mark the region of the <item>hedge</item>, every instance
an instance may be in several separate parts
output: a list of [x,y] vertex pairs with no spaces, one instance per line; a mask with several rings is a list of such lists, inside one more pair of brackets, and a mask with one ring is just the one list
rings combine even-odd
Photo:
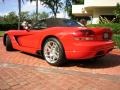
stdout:
[[107,27],[112,28],[114,34],[120,34],[120,23],[109,23],[105,24],[91,24],[87,26],[94,27]]
[[3,36],[4,35],[4,31],[0,31],[0,36]]
[[6,31],[12,29],[17,29],[18,27],[18,23],[10,23],[4,22],[0,22],[0,31]]
[[120,35],[113,35],[113,40],[118,48],[120,48]]

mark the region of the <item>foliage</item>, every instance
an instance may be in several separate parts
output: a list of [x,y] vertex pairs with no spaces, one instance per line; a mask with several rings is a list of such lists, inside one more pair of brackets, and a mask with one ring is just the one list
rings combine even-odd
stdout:
[[120,34],[120,24],[118,23],[108,23],[104,24],[92,24],[87,26],[94,27],[107,27],[112,28],[113,33],[116,34]]
[[3,36],[4,35],[4,31],[0,31],[0,36]]
[[120,4],[118,2],[115,8],[114,13],[116,17],[117,22],[119,22],[120,24]]
[[55,18],[56,18],[56,16],[60,9],[62,8],[63,4],[62,0],[39,0],[41,1],[44,6],[45,4],[45,7],[49,7],[47,8],[51,9],[52,12]]
[[113,40],[118,48],[120,48],[120,35],[113,35]]
[[28,11],[24,12],[21,12],[21,22],[25,20],[29,20],[30,16]]
[[18,1],[18,29],[20,29],[21,16],[21,1],[24,3],[24,0],[19,0]]
[[[13,23],[17,23],[18,21],[18,17],[15,12],[10,12],[8,15],[0,16],[0,21],[2,22]],[[30,20],[34,21],[36,17],[36,13],[35,12],[31,13],[27,12],[21,12],[21,22],[25,20]],[[49,15],[47,14],[49,13],[43,12],[39,13],[38,14],[38,19],[47,18],[48,18]]]
[[101,24],[114,23],[116,20],[114,17],[112,21],[111,19],[111,21],[106,18],[107,17],[101,17],[100,15],[100,19],[99,23]]
[[68,14],[71,18],[72,16],[72,0],[65,0],[65,12],[66,10]]
[[6,31],[12,29],[17,29],[18,25],[18,23],[10,23],[4,22],[0,22],[0,31]]
[[40,13],[38,13],[38,21],[40,19],[44,19],[49,17],[48,13],[44,12]]
[[9,14],[4,16],[4,21],[10,23],[14,23],[18,21],[18,17],[15,12],[9,12],[11,13],[7,13]]
[[72,0],[72,4],[84,4],[84,0]]
[[[48,13],[44,12],[40,13],[38,13],[38,20],[48,18],[49,17]],[[36,13],[34,11],[30,16],[30,21],[31,19],[32,23],[36,22]]]
[[37,21],[38,19],[38,1],[41,1],[39,0],[26,0],[31,2],[36,1],[36,13],[34,14],[36,18],[35,20]]
[[[11,29],[17,29],[18,25],[18,17],[15,12],[10,12],[9,14],[4,16],[0,16],[0,29],[1,31],[5,31]],[[34,23],[36,20],[36,13],[29,14],[29,12],[21,12],[21,22],[25,20],[30,21],[32,21],[29,23]],[[38,13],[38,19],[48,18],[48,13],[44,12],[40,13]]]

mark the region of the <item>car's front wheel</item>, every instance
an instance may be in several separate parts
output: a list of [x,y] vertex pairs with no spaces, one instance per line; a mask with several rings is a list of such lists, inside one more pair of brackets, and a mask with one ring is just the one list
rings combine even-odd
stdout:
[[6,45],[6,50],[9,51],[13,51],[14,50],[10,39],[9,36],[6,36],[5,40],[6,39],[5,41]]
[[57,66],[63,65],[66,61],[65,58],[64,50],[62,44],[55,38],[48,38],[45,42],[43,48],[43,55],[45,59],[49,64]]

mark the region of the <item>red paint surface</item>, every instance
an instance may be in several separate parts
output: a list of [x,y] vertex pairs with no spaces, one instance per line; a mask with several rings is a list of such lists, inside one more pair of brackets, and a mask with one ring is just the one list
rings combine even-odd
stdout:
[[[110,38],[112,37],[112,33],[110,29],[106,28],[95,28],[77,27],[51,27],[53,28],[49,28],[42,30],[29,30],[31,31],[24,30],[11,30],[6,32],[6,33],[10,38],[12,42],[13,48],[17,49],[18,50],[34,54],[36,54],[37,50],[42,50],[42,45],[45,38],[49,36],[51,37],[52,36],[56,37],[61,43],[62,44],[65,51],[66,58],[69,59],[75,59],[79,60],[80,59],[84,59],[96,57],[96,54],[100,51],[102,51],[105,55],[110,51],[108,50],[113,49],[114,44],[113,43],[111,40],[112,39],[107,40],[103,40],[103,34],[104,32],[108,32],[110,36]],[[95,34],[92,36],[82,36],[76,37],[74,35],[76,31],[85,30],[89,30],[87,29],[94,31]],[[80,39],[85,37],[91,37],[95,39],[93,40],[82,40]]]

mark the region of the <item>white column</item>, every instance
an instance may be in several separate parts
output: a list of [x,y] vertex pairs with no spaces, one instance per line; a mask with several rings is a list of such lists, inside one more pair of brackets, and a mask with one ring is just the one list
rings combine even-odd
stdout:
[[93,14],[92,24],[98,24],[99,22],[99,13],[96,9],[95,11],[94,9]]

